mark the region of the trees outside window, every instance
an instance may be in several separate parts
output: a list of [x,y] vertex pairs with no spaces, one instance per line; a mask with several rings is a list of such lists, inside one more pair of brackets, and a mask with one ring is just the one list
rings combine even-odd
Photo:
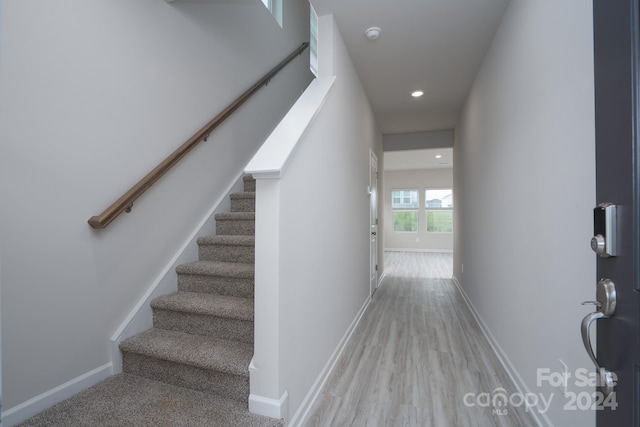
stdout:
[[392,212],[394,228],[394,231],[399,232],[418,232],[418,221],[419,193],[417,189],[401,189],[392,191]]
[[427,189],[425,192],[425,207],[427,232],[449,233],[453,231],[453,193],[451,188],[445,189]]

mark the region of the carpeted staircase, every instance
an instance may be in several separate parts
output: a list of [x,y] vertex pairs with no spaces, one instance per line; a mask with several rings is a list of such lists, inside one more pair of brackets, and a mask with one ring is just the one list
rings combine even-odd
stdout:
[[[282,426],[284,421],[261,417],[248,413],[249,381],[249,364],[253,355],[254,325],[255,181],[249,177],[244,177],[244,192],[231,194],[231,212],[216,215],[216,235],[201,237],[197,240],[200,260],[178,266],[178,292],[154,299],[151,303],[154,327],[119,344],[123,358],[123,372],[67,401],[62,403],[27,421],[24,425],[83,425],[79,420],[108,418],[114,422],[100,425],[146,425],[146,420],[174,420],[166,425],[215,426]],[[152,399],[148,405],[137,405],[128,415],[119,405],[71,400],[81,398],[98,400],[111,395]],[[168,397],[175,411],[184,410],[183,414],[169,413],[162,415],[168,409],[163,403]],[[57,407],[67,417],[56,420],[51,412]],[[76,411],[97,408],[94,414]],[[147,418],[139,412],[148,411]],[[194,402],[201,402],[193,409]]]
[[119,345],[123,355],[123,372],[193,389],[210,392],[247,402],[249,394],[249,378],[248,367],[253,354],[253,291],[255,215],[255,183],[248,179],[244,182],[245,192],[231,195],[231,212],[216,215],[216,235],[198,238],[199,260],[192,263],[177,266],[179,292],[157,298],[151,302],[154,320],[154,328],[124,341]]

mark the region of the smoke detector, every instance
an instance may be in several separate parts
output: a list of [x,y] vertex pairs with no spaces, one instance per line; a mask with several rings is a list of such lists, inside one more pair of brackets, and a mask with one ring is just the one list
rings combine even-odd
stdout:
[[366,29],[364,35],[365,33],[366,38],[370,40],[375,40],[379,37],[381,33],[381,29],[378,27],[371,27],[367,29]]

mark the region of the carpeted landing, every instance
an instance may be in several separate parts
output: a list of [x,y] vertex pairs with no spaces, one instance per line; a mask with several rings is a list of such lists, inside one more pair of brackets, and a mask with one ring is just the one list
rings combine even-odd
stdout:
[[25,427],[69,427],[90,426],[119,427],[129,426],[134,427],[172,427],[187,426],[191,427],[228,426],[259,427],[284,426],[281,420],[262,417],[248,412],[246,403],[209,393],[176,386],[130,374],[118,374],[39,414],[19,425]]

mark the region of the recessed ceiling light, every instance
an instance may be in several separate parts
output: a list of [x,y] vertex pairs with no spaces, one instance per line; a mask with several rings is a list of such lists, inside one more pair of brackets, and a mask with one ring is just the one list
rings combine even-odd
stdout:
[[439,154],[434,157],[437,159],[441,159],[443,156]]
[[415,98],[416,98],[420,97],[424,95],[424,92],[419,90],[411,93],[411,96]]

